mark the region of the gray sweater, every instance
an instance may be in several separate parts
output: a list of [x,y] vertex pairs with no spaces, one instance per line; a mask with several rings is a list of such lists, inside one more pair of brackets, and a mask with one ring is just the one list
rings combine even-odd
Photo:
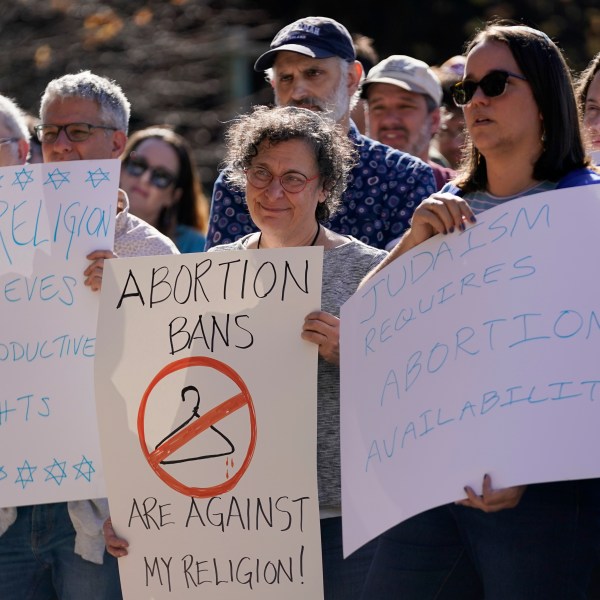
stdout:
[[[339,366],[327,362],[319,356],[318,373],[317,471],[320,509],[323,516],[324,510],[331,515],[338,513],[341,507],[340,415],[340,381]],[[324,255],[321,309],[338,317],[342,305],[356,290],[363,277],[384,259],[388,252],[367,245],[348,235],[348,242],[336,248],[325,250]],[[211,247],[209,251],[217,251],[245,249],[251,234],[233,243]]]

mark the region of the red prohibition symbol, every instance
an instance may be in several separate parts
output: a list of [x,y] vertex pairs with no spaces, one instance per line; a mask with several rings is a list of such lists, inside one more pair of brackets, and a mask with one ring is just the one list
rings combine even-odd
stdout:
[[[186,496],[205,498],[216,496],[229,491],[235,487],[248,468],[255,450],[257,430],[255,409],[249,392],[242,378],[230,367],[221,361],[208,357],[187,357],[169,364],[159,371],[149,384],[142,398],[138,412],[137,427],[142,451],[150,466],[161,480],[174,490]],[[197,366],[212,368],[230,378],[237,386],[240,392],[209,410],[155,449],[150,449],[146,441],[144,424],[148,399],[154,388],[162,379],[179,370]],[[222,483],[209,487],[193,487],[183,484],[165,470],[161,462],[192,439],[234,412],[244,408],[248,409],[250,424],[250,439],[244,461],[232,477]]]

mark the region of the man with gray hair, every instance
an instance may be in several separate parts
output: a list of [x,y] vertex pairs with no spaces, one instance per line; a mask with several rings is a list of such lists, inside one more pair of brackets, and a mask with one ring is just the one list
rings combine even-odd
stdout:
[[29,133],[25,115],[15,101],[5,96],[0,95],[0,166],[9,166],[25,164],[27,158],[29,147]]
[[41,123],[34,128],[43,147],[44,162],[67,160],[109,158],[118,158],[123,150],[127,136],[130,111],[130,104],[120,87],[116,83],[87,71],[83,71],[76,74],[69,74],[49,82],[42,96],[40,110]]
[[[107,498],[89,500],[53,503],[0,509],[0,599],[5,600],[119,600],[121,593],[116,559],[104,551],[103,525],[108,516]],[[120,87],[114,82],[87,71],[67,75],[49,82],[41,101],[41,122],[34,128],[41,143],[44,162],[118,158],[123,151],[127,138],[130,104]],[[87,257],[91,262],[84,272],[84,283],[96,292],[101,288],[104,260],[120,256],[141,256],[179,253],[172,241],[142,220],[130,214],[127,196],[120,189],[117,204],[114,251],[94,251]]]
[[[363,69],[356,57],[354,42],[346,28],[335,20],[324,17],[305,17],[283,28],[271,42],[270,49],[259,57],[254,66],[255,71],[265,72],[274,92],[275,102],[278,106],[294,106],[322,112],[335,120],[354,142],[359,159],[351,172],[347,191],[342,195],[342,207],[326,226],[341,234],[351,235],[372,246],[385,248],[406,229],[413,211],[420,201],[435,191],[431,169],[420,159],[363,136],[350,119],[350,112],[358,100]],[[222,173],[214,184],[206,246],[233,242],[240,237],[257,230],[250,219],[245,203],[244,195],[228,188]],[[264,194],[271,193],[279,180],[276,176]]]

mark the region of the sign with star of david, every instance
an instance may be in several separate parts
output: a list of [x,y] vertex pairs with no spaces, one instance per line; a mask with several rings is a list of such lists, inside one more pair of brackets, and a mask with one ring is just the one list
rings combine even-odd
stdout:
[[84,271],[90,262],[85,257],[92,251],[113,249],[120,164],[116,159],[24,165],[0,168],[0,379],[3,385],[0,400],[0,506],[16,506],[101,497],[106,495],[95,413],[93,370],[99,295],[84,285]]

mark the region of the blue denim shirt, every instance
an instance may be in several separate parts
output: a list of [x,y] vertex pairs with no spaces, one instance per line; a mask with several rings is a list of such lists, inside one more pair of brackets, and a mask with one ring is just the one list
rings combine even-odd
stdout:
[[[357,165],[352,169],[347,189],[342,198],[342,203],[337,212],[325,226],[343,235],[350,235],[369,245],[383,249],[402,234],[409,225],[409,221],[416,206],[436,190],[432,169],[422,160],[361,135],[355,125],[351,123],[349,135],[356,145],[359,156]],[[222,172],[214,184],[206,249],[214,245],[230,243],[249,233],[256,231],[245,204],[244,193],[229,189]]]

